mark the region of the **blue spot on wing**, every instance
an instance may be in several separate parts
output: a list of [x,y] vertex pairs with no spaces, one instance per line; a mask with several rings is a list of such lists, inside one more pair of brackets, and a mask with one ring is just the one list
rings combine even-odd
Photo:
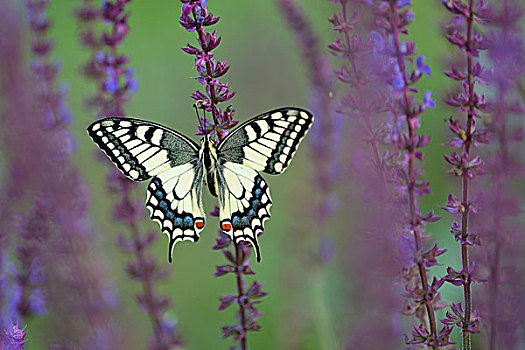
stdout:
[[164,194],[163,193],[162,191],[158,190],[157,190],[155,194],[158,199],[163,199]]
[[184,224],[189,226],[193,226],[193,219],[191,217],[187,216],[184,219]]
[[166,209],[167,207],[167,203],[165,201],[161,201],[159,204],[159,205],[161,208]]
[[255,195],[256,197],[260,197],[262,193],[262,190],[258,188],[258,189],[255,190]]
[[182,218],[178,217],[174,219],[176,220],[174,221],[176,226],[181,226],[182,224]]
[[167,212],[167,216],[169,219],[173,219],[175,215],[174,214],[173,212],[168,210]]

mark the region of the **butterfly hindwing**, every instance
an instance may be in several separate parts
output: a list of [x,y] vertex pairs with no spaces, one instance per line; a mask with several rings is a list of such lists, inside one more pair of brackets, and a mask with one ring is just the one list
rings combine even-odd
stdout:
[[181,134],[157,124],[137,119],[112,117],[96,121],[88,127],[88,133],[95,142],[106,154],[122,173],[132,180],[137,181],[143,181],[171,168],[188,162],[198,157],[198,147],[193,141]]
[[217,168],[217,179],[219,191],[219,202],[220,206],[219,215],[220,225],[223,231],[231,236],[236,245],[239,241],[248,241],[254,246],[256,254],[257,260],[260,261],[260,254],[257,236],[264,230],[263,226],[265,221],[270,218],[270,208],[272,204],[269,189],[266,183],[259,173],[253,169],[239,164],[225,161],[219,161]]
[[308,111],[297,108],[281,108],[258,116],[244,123],[221,141],[218,147],[218,156],[228,161],[245,165],[259,171],[274,175],[282,173],[289,165],[300,143],[309,129],[313,121],[313,115]]
[[169,245],[168,258],[171,263],[172,260],[172,253],[174,245],[179,241],[188,240],[195,242],[199,240],[199,233],[204,228],[205,220],[205,215],[203,209],[202,200],[203,169],[197,158],[194,161],[180,165],[162,173],[152,179],[147,190],[146,208],[150,211],[150,216],[154,221],[158,222],[162,230],[169,238]]

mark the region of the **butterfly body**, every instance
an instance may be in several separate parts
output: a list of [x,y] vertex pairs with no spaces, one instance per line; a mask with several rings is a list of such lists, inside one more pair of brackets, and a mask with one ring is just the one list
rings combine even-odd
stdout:
[[146,206],[152,219],[157,222],[169,238],[169,259],[171,263],[173,246],[179,241],[186,240],[196,242],[206,223],[201,194],[205,177],[210,194],[219,198],[219,227],[232,238],[234,242],[248,241],[254,246],[258,262],[260,255],[257,237],[263,230],[264,223],[270,216],[271,199],[269,189],[259,171],[274,175],[282,173],[288,166],[299,145],[313,122],[313,116],[307,111],[296,108],[281,108],[255,117],[238,127],[217,144],[208,134],[203,137],[200,145],[176,131],[167,128],[161,125],[137,119],[118,117],[107,118],[96,121],[88,127],[88,133],[96,143],[128,178],[135,181],[151,180],[147,190]]
[[217,160],[217,153],[216,149],[215,142],[209,135],[205,135],[201,142],[202,145],[199,153],[200,157],[202,153],[203,165],[206,170],[206,178],[209,190],[211,195],[218,198],[218,191],[216,174]]

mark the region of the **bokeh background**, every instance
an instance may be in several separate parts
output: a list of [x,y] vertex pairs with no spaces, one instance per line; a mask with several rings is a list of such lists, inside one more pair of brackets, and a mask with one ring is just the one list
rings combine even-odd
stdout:
[[[357,229],[362,223],[358,214],[361,200],[350,186],[353,171],[350,166],[348,142],[337,144],[341,156],[340,179],[337,185],[337,212],[330,218],[326,234],[334,250],[328,261],[320,267],[307,261],[319,249],[318,232],[314,232],[316,216],[311,214],[317,192],[314,170],[319,162],[311,151],[312,140],[307,137],[289,169],[280,177],[265,176],[273,197],[272,218],[267,222],[264,235],[260,238],[262,263],[253,265],[258,281],[262,282],[267,295],[259,306],[262,312],[260,331],[248,334],[251,349],[329,349],[342,348],[366,314],[374,311],[361,307],[357,280],[368,278],[366,268],[357,269],[348,263],[355,252],[351,243],[368,239]],[[208,7],[221,20],[215,27],[223,40],[214,57],[228,60],[231,68],[226,77],[236,94],[232,102],[236,111],[236,118],[242,120],[279,106],[296,106],[311,108],[309,74],[294,37],[275,1],[208,0]],[[96,158],[98,150],[86,133],[86,128],[94,118],[95,112],[85,107],[83,99],[96,90],[78,71],[88,57],[86,50],[79,44],[76,19],[71,12],[77,1],[53,0],[49,6],[49,17],[53,22],[51,36],[56,46],[55,56],[62,64],[59,80],[69,86],[67,100],[74,118],[71,128],[75,141],[74,163],[91,191],[89,213],[95,229],[104,266],[117,289],[123,326],[136,349],[144,348],[151,331],[149,321],[133,299],[140,286],[129,279],[123,268],[130,258],[115,246],[116,237],[123,230],[111,216],[113,201],[106,184],[107,165]],[[192,58],[180,50],[186,43],[195,44],[195,33],[186,32],[178,23],[182,4],[174,0],[133,0],[128,6],[130,31],[120,50],[129,57],[140,87],[125,106],[126,114],[160,123],[189,135],[196,131],[196,120],[190,96],[200,86],[196,81]],[[431,273],[442,276],[447,265],[459,267],[458,245],[449,233],[450,217],[439,210],[451,189],[457,189],[457,181],[447,174],[447,165],[442,158],[448,133],[444,119],[453,112],[441,100],[451,88],[450,81],[442,73],[452,48],[444,37],[442,28],[448,17],[439,0],[433,1],[412,1],[416,19],[409,27],[410,39],[416,41],[418,52],[428,58],[427,64],[432,67],[433,76],[422,79],[418,86],[423,91],[432,90],[437,107],[424,113],[422,131],[432,135],[432,143],[425,148],[423,168],[433,193],[424,197],[421,204],[423,212],[434,209],[445,218],[427,227],[433,239],[449,250],[439,261],[444,265],[431,268]],[[211,250],[217,236],[217,219],[208,216],[206,227],[197,245],[186,242],[176,245],[169,281],[155,286],[174,301],[168,314],[175,319],[187,349],[227,349],[231,341],[221,339],[220,327],[233,321],[234,308],[217,312],[219,295],[235,291],[233,276],[214,277],[215,265],[224,264],[223,254]],[[301,0],[300,5],[318,36],[323,54],[333,59],[325,48],[336,36],[327,20],[337,7],[331,1]],[[28,321],[27,350],[46,349],[50,341],[50,321],[55,315],[51,311]],[[164,236],[154,244],[153,251],[161,264],[166,264],[167,241]],[[444,300],[461,300],[461,289],[445,285],[442,290]],[[402,333],[410,330],[409,319],[400,317],[392,320],[400,330],[399,349],[403,346]],[[157,224],[149,220],[145,209],[140,229],[158,231]],[[343,141],[358,137],[346,121],[341,133]],[[215,200],[204,190],[204,202],[207,213],[214,209]],[[146,182],[138,186],[134,193],[137,198],[145,197]],[[18,7],[23,19],[23,4],[13,1]],[[370,337],[380,336],[381,329],[377,329]],[[401,289],[392,281],[392,289]],[[341,97],[336,89],[334,98]]]

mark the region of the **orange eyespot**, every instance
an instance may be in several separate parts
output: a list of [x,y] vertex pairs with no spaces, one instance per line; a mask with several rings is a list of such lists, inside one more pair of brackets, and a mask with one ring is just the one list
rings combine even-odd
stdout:
[[230,223],[228,222],[223,222],[221,226],[223,231],[230,231],[232,227]]
[[202,229],[204,226],[204,221],[199,219],[195,221],[195,227],[198,229]]

